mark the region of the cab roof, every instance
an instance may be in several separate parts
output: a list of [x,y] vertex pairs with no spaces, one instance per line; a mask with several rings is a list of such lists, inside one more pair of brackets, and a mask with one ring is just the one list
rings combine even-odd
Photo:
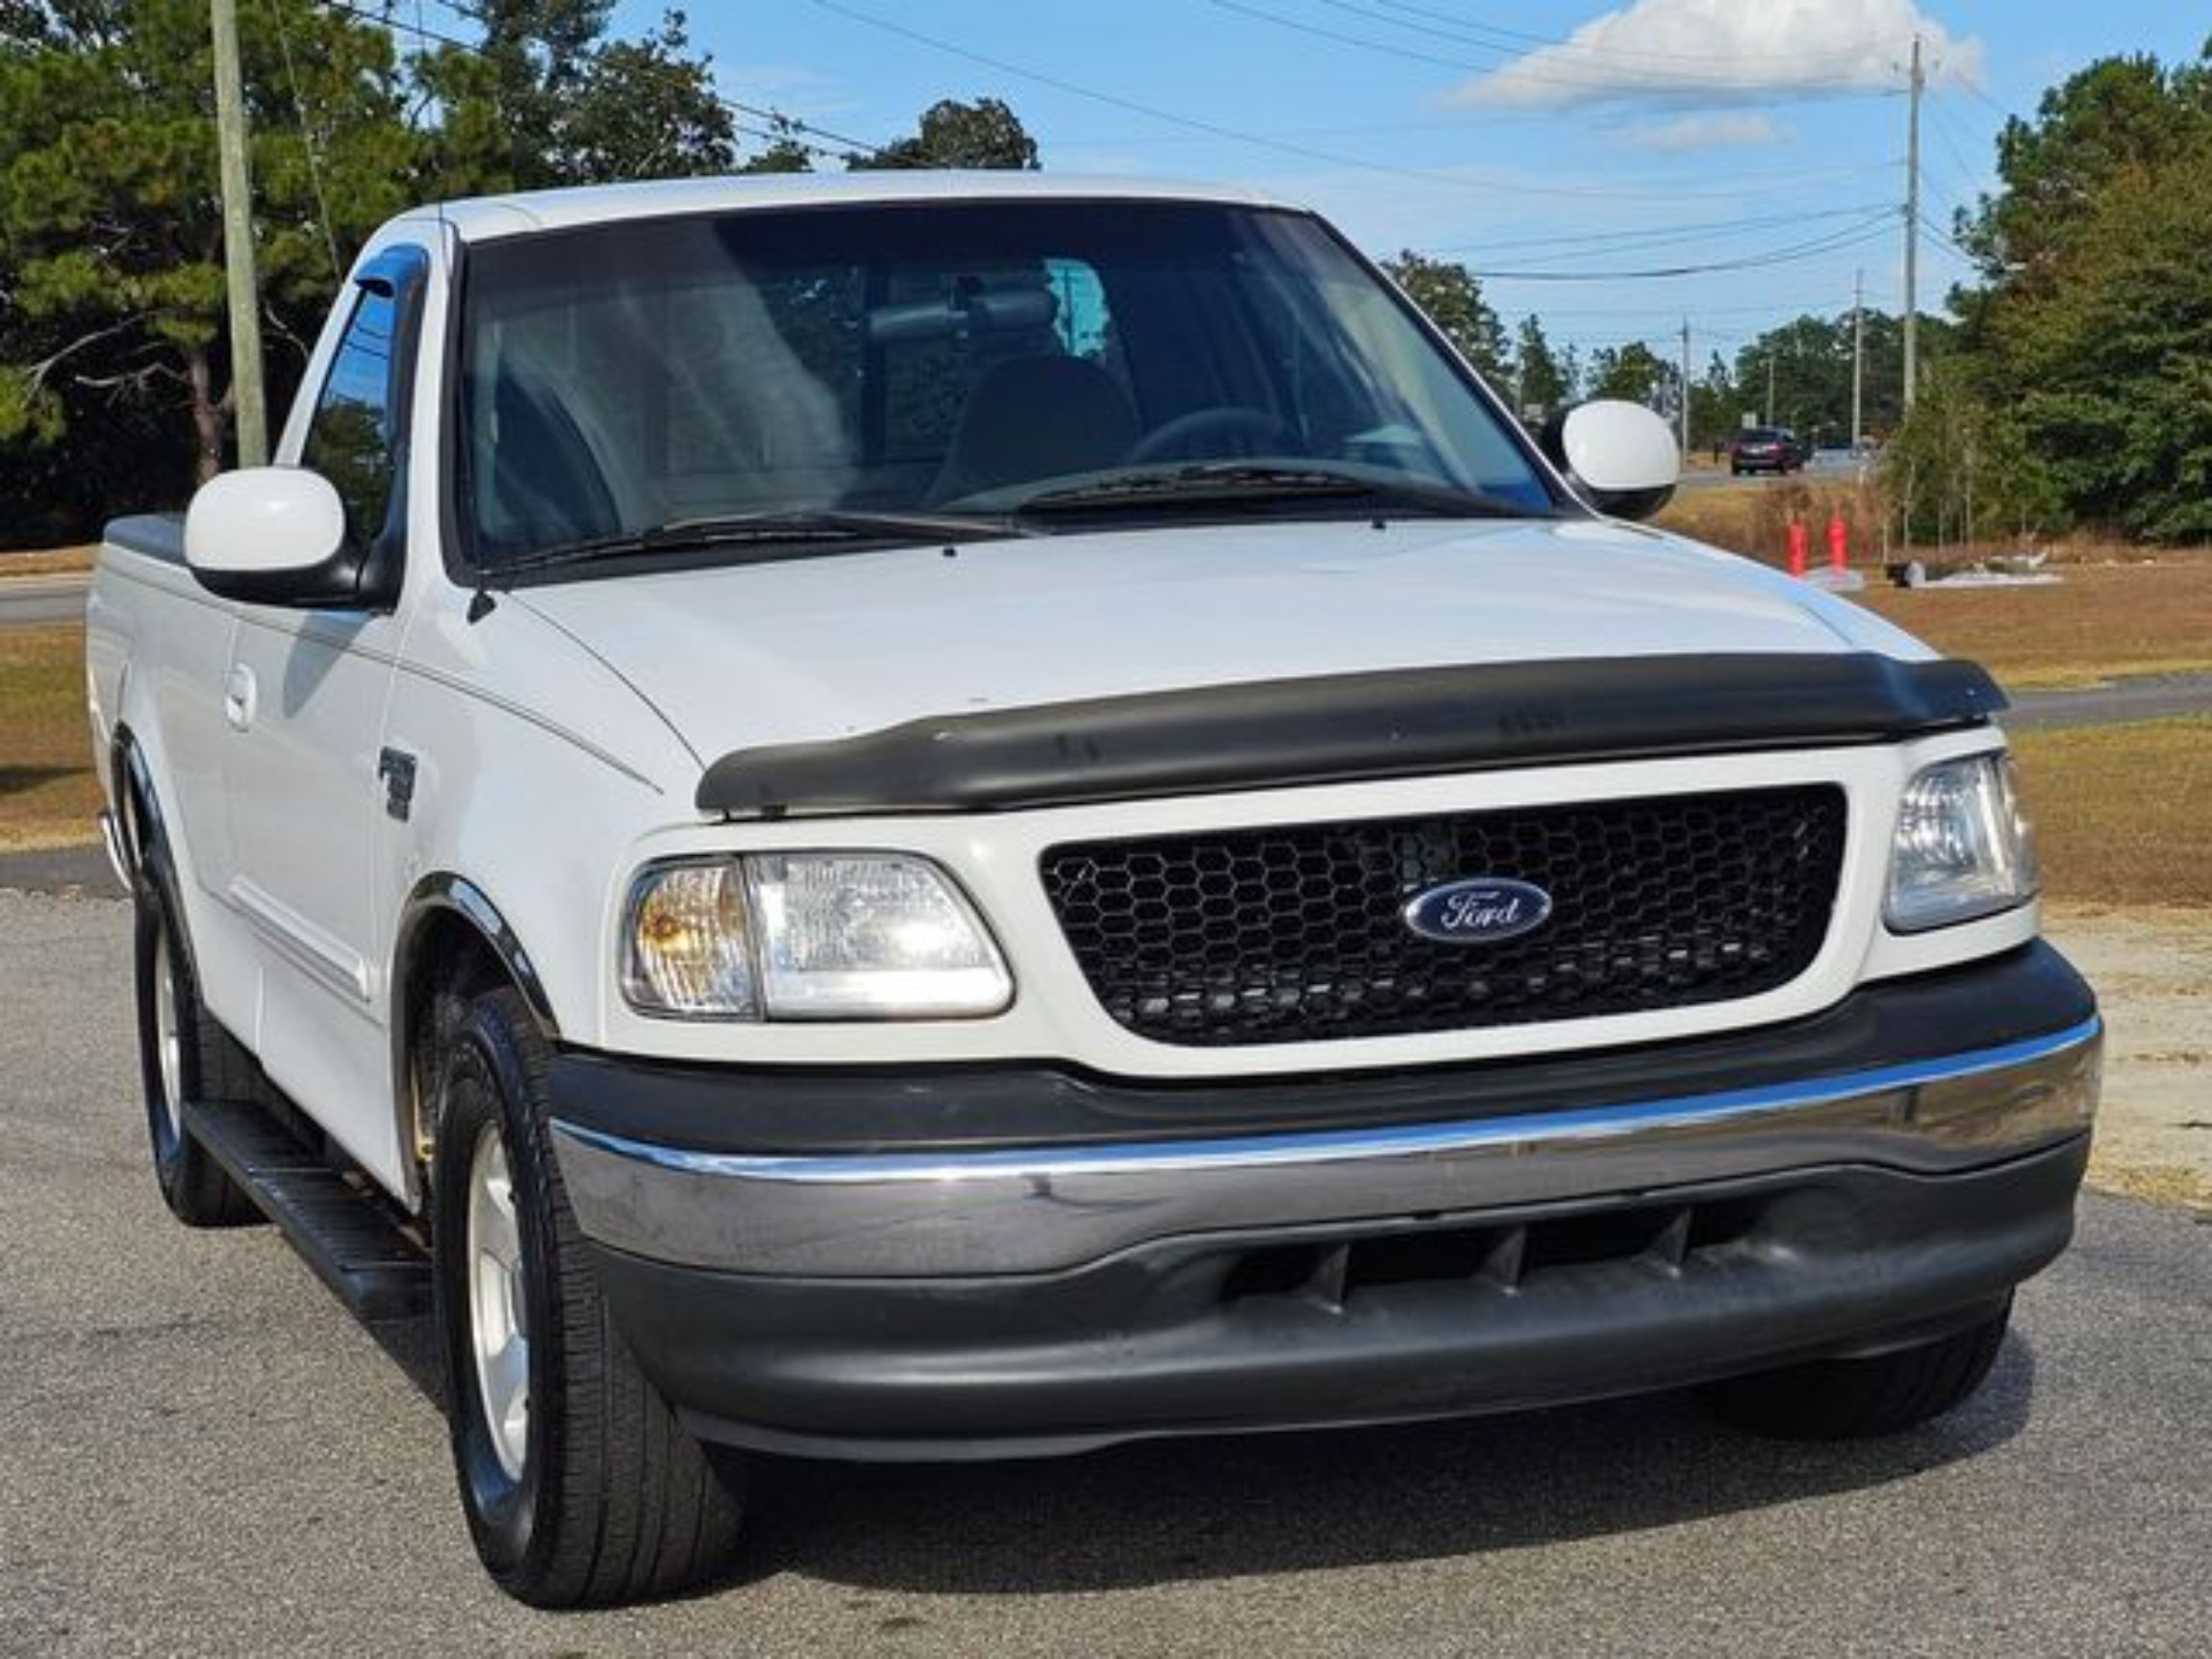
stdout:
[[1298,205],[1246,188],[1177,181],[1040,174],[1034,172],[925,170],[867,170],[835,175],[782,174],[628,183],[469,198],[416,207],[392,223],[443,223],[465,241],[478,242],[539,232],[665,216],[818,205],[1040,200],[1085,201],[1186,201],[1296,209]]

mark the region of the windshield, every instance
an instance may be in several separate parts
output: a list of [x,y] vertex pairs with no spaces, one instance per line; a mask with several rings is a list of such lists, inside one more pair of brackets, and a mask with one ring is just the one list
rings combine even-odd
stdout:
[[666,546],[671,528],[741,518],[776,525],[833,519],[842,534],[881,514],[879,540],[916,539],[896,516],[972,517],[1001,534],[1025,512],[1098,512],[1115,526],[1265,507],[1307,517],[1362,510],[1362,490],[1393,501],[1417,490],[1545,514],[1558,505],[1503,417],[1390,291],[1319,222],[1302,214],[1211,204],[1094,201],[837,206],[663,219],[491,241],[472,250],[466,269],[459,402],[460,493],[467,546],[479,566],[516,565],[588,543]]

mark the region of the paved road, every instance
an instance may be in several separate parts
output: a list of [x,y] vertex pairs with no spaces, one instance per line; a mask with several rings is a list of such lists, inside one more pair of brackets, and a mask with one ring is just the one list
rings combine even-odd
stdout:
[[86,595],[89,583],[88,576],[80,574],[49,577],[0,577],[0,626],[82,620],[85,614]]
[[2091,725],[2162,718],[2186,715],[2212,713],[2212,673],[2139,676],[2085,689],[2013,693],[2014,708],[2002,716],[2002,724],[2011,729]]
[[1859,465],[1852,458],[1841,451],[1821,451],[1807,466],[1789,476],[1768,473],[1756,473],[1733,476],[1724,465],[1707,470],[1702,464],[1682,473],[1678,488],[1682,491],[1694,491],[1726,486],[1772,487],[1788,482],[1843,482],[1851,479]]
[[2177,1214],[2091,1199],[2076,1250],[2023,1295],[2017,1331],[1986,1394],[1944,1424],[1881,1445],[1781,1447],[1723,1433],[1675,1397],[1435,1428],[1133,1449],[1070,1463],[964,1470],[767,1469],[756,1541],[733,1583],[709,1596],[631,1613],[549,1618],[505,1602],[476,1574],[450,1493],[423,1331],[354,1326],[269,1231],[190,1234],[165,1220],[143,1166],[123,993],[125,914],[119,903],[0,895],[0,1651],[14,1653],[2155,1653],[2199,1652],[2212,1621],[2212,1230]]

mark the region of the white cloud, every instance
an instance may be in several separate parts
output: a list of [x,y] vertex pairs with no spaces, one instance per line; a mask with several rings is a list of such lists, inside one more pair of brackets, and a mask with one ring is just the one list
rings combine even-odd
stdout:
[[1739,112],[1695,113],[1627,129],[1623,138],[1636,147],[1666,154],[1681,154],[1719,148],[1748,146],[1775,142],[1779,136],[1774,123],[1763,113]]
[[1930,81],[1981,85],[1984,48],[1977,37],[1954,37],[1911,0],[1635,0],[1576,28],[1566,43],[1539,48],[1449,92],[1445,102],[1460,106],[1558,108],[1614,101],[1710,103],[1791,94],[1814,95],[1899,86],[1913,36],[1920,35]]

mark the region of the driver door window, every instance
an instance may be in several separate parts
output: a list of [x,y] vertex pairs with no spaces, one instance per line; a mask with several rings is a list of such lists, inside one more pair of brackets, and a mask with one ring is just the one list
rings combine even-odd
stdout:
[[393,428],[392,365],[399,305],[392,294],[378,288],[358,288],[355,309],[344,329],[303,444],[302,463],[330,481],[345,506],[349,538],[359,546],[372,542],[386,531],[392,496],[398,436]]

